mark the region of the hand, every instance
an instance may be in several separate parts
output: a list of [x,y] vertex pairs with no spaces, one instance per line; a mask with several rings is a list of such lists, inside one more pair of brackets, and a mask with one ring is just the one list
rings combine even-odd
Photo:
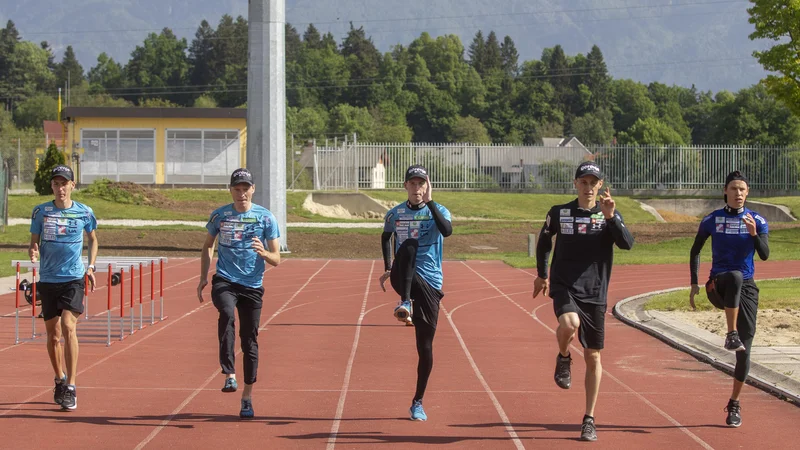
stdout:
[[29,252],[28,252],[30,260],[34,263],[38,260],[39,256],[39,247],[38,243],[34,243],[30,248],[29,246]]
[[90,291],[94,293],[95,289],[96,281],[94,271],[90,268],[88,268],[86,273],[90,286]]
[[390,271],[386,271],[385,273],[381,275],[379,279],[380,285],[383,291],[386,292],[385,285],[386,280],[390,278],[391,273]]
[[695,284],[693,284],[691,288],[690,295],[690,305],[693,311],[697,310],[696,309],[694,297],[698,294],[699,294],[700,290],[699,285]]
[[204,302],[203,293],[204,288],[207,286],[208,282],[206,279],[201,279],[199,283],[197,289],[197,293],[200,304]]
[[428,203],[432,201],[432,185],[428,176],[426,176],[426,190],[424,194],[422,199],[423,203]]
[[746,226],[748,233],[752,236],[756,236],[757,232],[757,228],[755,220],[749,212],[748,214],[743,217],[743,220]]
[[253,236],[252,240],[251,247],[256,251],[259,256],[263,257],[263,256],[266,252],[266,250],[263,244],[259,238]]
[[605,193],[600,195],[601,210],[605,218],[609,219],[614,216],[615,208],[615,200],[611,197],[610,188],[606,187]]
[[541,291],[546,297],[548,295],[549,287],[549,280],[539,277],[534,280],[534,289],[532,295],[535,299]]

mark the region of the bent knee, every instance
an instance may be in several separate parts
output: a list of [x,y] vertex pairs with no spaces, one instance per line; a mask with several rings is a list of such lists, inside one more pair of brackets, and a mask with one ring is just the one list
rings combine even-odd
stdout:
[[597,366],[601,364],[601,354],[600,350],[594,349],[590,349],[586,348],[584,352],[584,359],[588,367],[592,367]]

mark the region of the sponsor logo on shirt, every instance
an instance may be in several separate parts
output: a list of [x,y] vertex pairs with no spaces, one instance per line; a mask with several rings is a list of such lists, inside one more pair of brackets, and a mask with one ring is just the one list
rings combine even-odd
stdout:
[[576,223],[592,223],[592,219],[589,217],[576,217],[575,220]]
[[561,209],[560,212],[560,216],[570,216],[571,214],[571,213],[570,209]]
[[720,216],[716,216],[718,217],[715,217],[715,223],[720,224],[725,222],[725,217]]
[[578,224],[578,233],[581,234],[586,234],[587,232],[587,224]]
[[561,223],[566,223],[573,222],[573,218],[571,217],[561,217],[560,220]]
[[717,223],[716,226],[716,232],[719,233],[723,233],[724,231],[724,224],[722,223]]

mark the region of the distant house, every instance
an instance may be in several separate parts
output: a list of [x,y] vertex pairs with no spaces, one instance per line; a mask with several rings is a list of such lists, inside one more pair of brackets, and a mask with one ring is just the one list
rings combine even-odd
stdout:
[[546,137],[542,139],[544,147],[576,147],[586,149],[586,148],[576,137],[564,138],[550,138]]
[[64,149],[65,143],[65,139],[64,128],[61,122],[55,121],[49,121],[43,121],[43,125],[45,136],[45,147],[49,146],[51,143],[55,143],[59,149]]

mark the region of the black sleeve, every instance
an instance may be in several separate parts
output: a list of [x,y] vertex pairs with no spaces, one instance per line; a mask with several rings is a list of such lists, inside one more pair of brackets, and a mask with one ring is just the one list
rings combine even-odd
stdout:
[[393,233],[392,232],[384,231],[381,236],[382,253],[384,262],[385,271],[390,271],[392,263],[392,247],[391,245]]
[[698,231],[693,245],[690,251],[690,269],[691,285],[698,285],[698,275],[700,260],[700,254],[705,243],[709,236],[708,234],[701,231]]
[[544,224],[537,240],[536,253],[537,274],[540,278],[547,279],[548,275],[547,269],[551,251],[553,246],[552,239],[557,233],[558,227],[557,223],[552,219],[553,215],[553,210],[551,209],[548,213]]
[[766,233],[762,233],[755,236],[755,248],[757,253],[759,257],[762,261],[766,261],[768,259],[769,255],[768,235]]
[[617,212],[615,212],[614,216],[606,220],[607,225],[613,237],[615,243],[620,249],[629,250],[634,246],[634,239],[628,228],[625,225],[622,216]]
[[444,218],[434,201],[431,201],[427,203],[427,207],[428,206],[434,221],[438,229],[443,237],[449,237],[452,233],[452,225],[450,221]]

